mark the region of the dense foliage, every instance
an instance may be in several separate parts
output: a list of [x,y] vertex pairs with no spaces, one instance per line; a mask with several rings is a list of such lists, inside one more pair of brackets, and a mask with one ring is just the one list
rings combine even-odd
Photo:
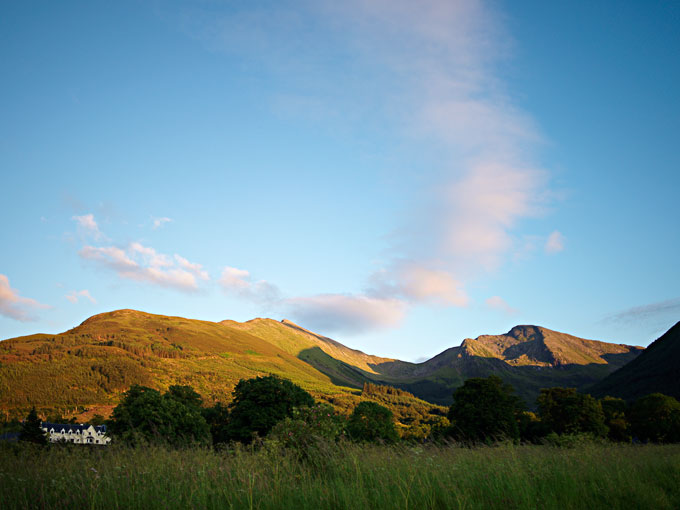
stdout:
[[114,410],[108,428],[109,433],[115,438],[134,444],[142,441],[180,445],[194,443],[210,443],[210,429],[201,413],[201,398],[189,387],[173,386],[164,394],[147,387],[137,385],[130,388],[119,405]]
[[252,441],[255,436],[263,437],[267,435],[276,423],[292,415],[293,409],[297,407],[311,406],[315,403],[313,398],[309,393],[290,381],[274,375],[246,380],[241,380],[234,390],[228,421],[224,431],[226,439],[247,443]]
[[557,387],[542,389],[537,401],[541,420],[547,429],[555,433],[560,434],[590,433],[596,436],[602,437],[606,436],[608,430],[605,424],[605,417],[600,402],[588,394],[582,394],[571,388],[561,388]]
[[396,431],[392,412],[385,407],[373,402],[363,401],[358,404],[352,413],[347,423],[347,432],[350,438],[356,441],[382,441],[388,443],[392,443],[397,441],[399,437]]
[[519,439],[518,415],[524,407],[520,399],[514,395],[514,389],[496,376],[491,376],[487,378],[473,378],[466,380],[463,386],[453,393],[454,401],[449,410],[448,417],[451,423],[450,434],[456,439],[475,442],[488,440],[511,439]]
[[[570,447],[587,437],[607,438],[617,442],[680,442],[680,403],[672,397],[660,394],[649,395],[629,405],[621,398],[607,397],[599,400],[570,388],[545,388],[538,399],[539,415],[526,410],[511,386],[495,376],[469,379],[456,391],[447,418],[435,407],[423,407],[407,392],[381,385],[367,384],[348,417],[334,405],[314,401],[311,395],[294,383],[274,375],[239,381],[233,393],[233,401],[228,406],[220,402],[205,407],[200,395],[190,386],[171,385],[165,393],[136,384],[130,388],[107,422],[110,434],[116,442],[126,444],[157,443],[178,446],[220,444],[235,442],[250,443],[256,438],[266,439],[265,443],[293,451],[306,457],[317,450],[322,451],[343,438],[359,442],[395,443],[399,440],[413,442],[451,440],[491,444],[507,439]],[[12,420],[0,424],[0,434],[21,430],[22,440],[45,443],[46,439],[41,430],[39,415],[34,408],[22,424]],[[397,426],[392,411],[374,400],[400,404],[417,418],[409,427]],[[93,414],[91,424],[102,423],[103,417]],[[52,415],[53,421],[64,423],[66,418]]]
[[639,399],[630,407],[629,418],[632,434],[638,439],[642,441],[665,442],[680,442],[680,403],[675,398],[658,393],[655,393]]
[[626,402],[622,399],[614,397],[606,396],[600,402],[605,420],[605,424],[608,429],[608,438],[614,441],[623,442],[631,441],[630,427],[626,416],[627,408]]
[[317,454],[344,436],[346,421],[344,417],[336,414],[331,405],[318,403],[310,407],[295,408],[291,416],[286,418],[275,425],[268,436],[269,440],[274,442],[304,457],[308,457]]

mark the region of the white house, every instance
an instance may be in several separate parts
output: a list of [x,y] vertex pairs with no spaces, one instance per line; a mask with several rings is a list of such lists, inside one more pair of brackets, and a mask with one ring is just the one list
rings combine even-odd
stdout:
[[60,424],[43,422],[41,425],[42,430],[47,434],[50,442],[64,442],[80,444],[95,444],[104,445],[109,444],[111,440],[106,434],[106,425],[95,426],[87,424]]

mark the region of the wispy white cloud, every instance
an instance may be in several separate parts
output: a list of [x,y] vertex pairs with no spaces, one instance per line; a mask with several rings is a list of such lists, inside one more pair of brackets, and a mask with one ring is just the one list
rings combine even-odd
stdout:
[[34,321],[38,319],[33,315],[36,310],[41,309],[50,308],[49,306],[41,303],[34,299],[22,297],[17,290],[11,288],[8,277],[4,274],[0,274],[0,315],[8,317],[20,321]]
[[668,300],[632,307],[607,316],[604,320],[606,322],[621,322],[625,323],[645,321],[652,321],[669,317],[677,319],[680,314],[680,297]]
[[249,271],[227,266],[224,268],[218,283],[226,293],[236,295],[243,298],[260,303],[269,304],[274,304],[280,302],[280,293],[278,288],[274,285],[264,280],[253,281]]
[[210,279],[209,275],[207,271],[203,269],[202,265],[197,263],[193,263],[184,258],[179,255],[175,254],[174,258],[176,262],[182,269],[186,270],[195,275],[198,279],[206,281]]
[[351,334],[369,331],[374,329],[398,326],[406,313],[406,304],[398,299],[368,297],[364,295],[325,294],[306,297],[299,297],[286,299],[283,304],[288,313],[297,321],[311,329],[322,332]]
[[[210,279],[209,275],[200,264],[191,262],[178,254],[170,255],[158,252],[154,248],[135,241],[122,246],[111,245],[107,246],[86,245],[79,251],[79,255],[82,259],[90,261],[105,269],[115,272],[119,277],[184,291],[196,291],[199,287],[199,281],[206,281]],[[80,229],[96,241],[108,240],[100,230],[92,213],[82,216],[73,216]],[[77,302],[79,297],[85,297],[94,303],[95,301],[87,290],[69,292],[65,297],[72,302]]]
[[152,227],[154,230],[159,228],[161,227],[166,223],[168,223],[174,221],[170,218],[166,217],[160,217],[158,218],[152,218]]
[[[498,67],[511,55],[513,43],[489,2],[478,0],[348,0],[306,3],[307,12],[279,5],[275,13],[248,6],[226,14],[210,9],[185,19],[184,28],[216,50],[248,54],[278,72],[285,68],[286,76],[306,76],[304,84],[288,78],[296,97],[309,96],[306,102],[318,105],[317,112],[332,111],[334,123],[340,110],[349,121],[378,116],[394,129],[396,137],[418,147],[424,157],[419,169],[421,188],[413,190],[422,200],[415,200],[410,223],[395,229],[392,260],[367,280],[365,293],[289,298],[298,317],[307,315],[318,325],[325,313],[336,328],[339,317],[360,324],[394,325],[410,305],[421,303],[465,307],[469,302],[465,287],[482,273],[495,271],[514,255],[527,234],[518,232],[520,224],[544,213],[551,196],[548,172],[537,163],[543,136],[530,115],[520,109],[505,87]],[[322,39],[341,46],[342,55],[354,63],[337,74],[316,71],[329,48],[316,46],[317,29],[331,35]],[[250,275],[228,274],[228,289],[251,292]],[[564,236],[552,241],[552,247],[564,246]],[[304,72],[290,73],[291,67]]]
[[93,238],[97,240],[103,239],[103,234],[102,234],[96,221],[93,214],[87,214],[80,216],[72,216],[72,220],[76,221],[79,231],[83,234]]
[[399,299],[411,303],[427,303],[448,306],[466,306],[470,300],[461,285],[449,272],[424,266],[422,261],[415,263],[402,261],[394,264],[392,270],[384,270],[374,273],[370,279],[370,286],[367,294],[375,297]]
[[518,313],[517,309],[510,306],[504,299],[499,296],[493,296],[485,300],[486,305],[491,308],[499,310],[509,315],[514,315]]
[[95,262],[100,267],[114,271],[118,276],[123,278],[152,284],[184,291],[194,291],[199,289],[198,280],[210,280],[207,272],[203,270],[201,265],[193,263],[178,255],[171,257],[165,254],[159,253],[151,247],[145,246],[138,242],[134,242],[123,248],[115,246],[96,247],[87,245],[82,248],[79,253],[81,258]]
[[556,230],[551,233],[548,238],[545,245],[545,249],[546,253],[550,254],[554,254],[563,251],[565,247],[565,243],[566,239],[564,235],[560,232]]
[[[536,153],[543,142],[540,132],[532,118],[515,105],[497,72],[498,64],[510,55],[512,43],[489,3],[482,1],[427,0],[420,2],[405,0],[348,0],[340,3],[322,3],[324,11],[333,13],[333,25],[347,30],[357,58],[369,62],[375,73],[386,82],[399,84],[384,95],[384,111],[403,136],[437,154],[436,160],[425,159],[423,200],[411,216],[412,223],[399,230],[403,238],[398,244],[395,260],[385,268],[397,290],[412,301],[431,302],[434,295],[439,295],[438,301],[453,306],[466,306],[465,286],[482,272],[495,271],[517,250],[519,222],[542,215],[551,195],[548,185],[548,173],[536,163]],[[403,258],[410,261],[410,271],[400,269]],[[422,275],[423,283],[418,285],[413,275]],[[435,294],[427,290],[439,287]]]
[[254,280],[249,271],[227,266],[223,271],[218,283],[225,293],[279,310],[287,316],[309,328],[326,333],[358,333],[380,328],[398,326],[408,307],[407,302],[395,297],[360,294],[323,294],[308,296],[283,297],[277,286],[265,280]]
[[97,303],[96,299],[92,297],[88,289],[84,289],[79,291],[74,290],[64,296],[67,300],[74,304],[78,303],[80,297],[84,298],[88,300],[95,305]]

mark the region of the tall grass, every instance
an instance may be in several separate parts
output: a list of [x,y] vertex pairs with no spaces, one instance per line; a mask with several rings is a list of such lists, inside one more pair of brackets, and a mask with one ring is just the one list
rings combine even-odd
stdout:
[[158,447],[132,449],[117,447],[90,449],[82,447],[39,449],[13,445],[0,445],[0,508],[61,508],[182,509],[186,508],[303,509],[472,509],[557,508],[561,509],[624,508],[680,509],[680,445],[654,446],[581,445],[568,449],[545,446],[506,446],[470,449],[455,447],[416,446],[371,446],[346,444],[319,448],[305,459],[276,448],[249,449],[239,448],[222,452],[206,449],[175,450]]

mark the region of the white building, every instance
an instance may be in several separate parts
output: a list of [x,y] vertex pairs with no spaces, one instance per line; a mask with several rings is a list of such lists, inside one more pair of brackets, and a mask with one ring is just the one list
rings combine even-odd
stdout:
[[64,442],[80,444],[95,444],[104,445],[109,444],[111,440],[106,434],[106,425],[95,426],[87,424],[59,424],[43,422],[41,425],[42,430],[46,433],[50,442]]

